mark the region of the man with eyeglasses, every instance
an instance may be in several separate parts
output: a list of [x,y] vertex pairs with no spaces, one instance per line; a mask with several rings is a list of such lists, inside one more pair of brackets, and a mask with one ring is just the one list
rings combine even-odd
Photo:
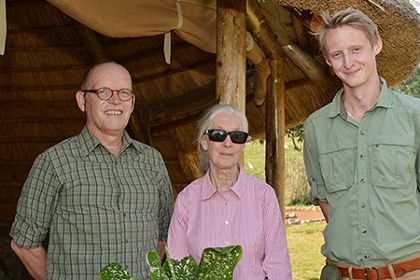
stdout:
[[[10,234],[13,239],[11,245],[30,273],[36,279],[98,279],[98,274],[103,267],[117,261],[133,276],[146,278],[149,273],[145,255],[150,251],[161,251],[166,237],[173,206],[172,189],[165,165],[159,152],[152,148],[130,138],[125,128],[134,109],[135,97],[129,72],[122,66],[113,62],[107,62],[96,65],[87,71],[80,90],[76,94],[77,105],[86,115],[86,124],[80,134],[70,138],[52,147],[37,157],[22,190],[17,208],[17,212]],[[49,239],[47,250],[42,246],[48,235]]]

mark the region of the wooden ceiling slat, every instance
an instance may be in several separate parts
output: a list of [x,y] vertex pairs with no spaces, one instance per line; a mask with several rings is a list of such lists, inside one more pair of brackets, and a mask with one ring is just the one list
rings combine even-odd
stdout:
[[20,35],[27,34],[46,33],[54,33],[58,32],[59,33],[65,31],[71,30],[75,30],[77,26],[71,25],[67,25],[63,26],[60,26],[44,28],[38,28],[10,29],[7,32],[8,35]]

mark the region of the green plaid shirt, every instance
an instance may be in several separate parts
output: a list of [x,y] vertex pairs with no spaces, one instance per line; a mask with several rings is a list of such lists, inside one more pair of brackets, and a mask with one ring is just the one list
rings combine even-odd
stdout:
[[47,273],[48,279],[98,279],[98,274],[105,265],[118,261],[133,277],[147,278],[148,270],[146,255],[149,251],[158,251],[158,239],[165,240],[173,208],[173,196],[170,182],[164,162],[159,152],[148,146],[133,140],[124,131],[123,144],[120,154],[116,157],[100,143],[98,139],[85,127],[80,134],[62,142],[44,152],[36,159],[25,183],[18,203],[16,216],[10,234],[18,245],[25,248],[38,248],[49,234]]

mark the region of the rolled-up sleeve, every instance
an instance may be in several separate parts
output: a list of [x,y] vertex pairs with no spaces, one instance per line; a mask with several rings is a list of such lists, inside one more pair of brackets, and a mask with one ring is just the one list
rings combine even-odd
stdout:
[[16,216],[9,235],[14,239],[17,245],[24,248],[36,248],[42,246],[42,243],[46,238],[50,229],[53,216],[57,204],[57,200],[59,193],[60,185],[54,172],[53,167],[45,154],[43,154],[36,159],[26,181],[23,186],[21,196],[18,203]]

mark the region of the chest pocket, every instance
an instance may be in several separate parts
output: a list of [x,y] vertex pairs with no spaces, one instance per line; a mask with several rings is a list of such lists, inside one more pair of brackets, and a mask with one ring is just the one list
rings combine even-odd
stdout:
[[383,135],[375,137],[369,146],[369,150],[372,156],[372,181],[374,186],[392,188],[396,188],[408,185],[412,179],[416,155],[415,146],[415,137],[413,136],[400,135],[396,136]]
[[328,142],[318,147],[323,147],[320,153],[319,158],[322,174],[327,191],[330,193],[348,189],[353,185],[355,169],[355,159],[356,147],[350,145],[345,143],[336,142]]

